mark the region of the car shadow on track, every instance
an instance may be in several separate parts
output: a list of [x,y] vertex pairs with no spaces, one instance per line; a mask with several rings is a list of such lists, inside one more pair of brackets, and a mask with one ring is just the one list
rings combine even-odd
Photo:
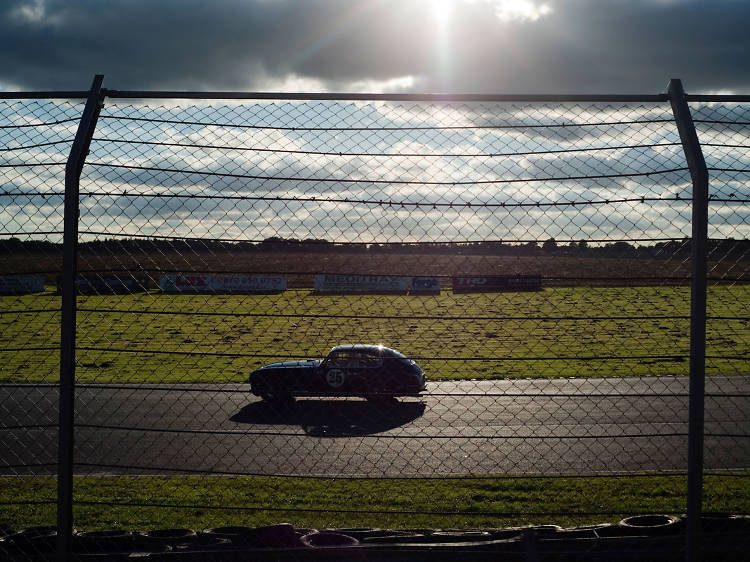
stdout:
[[299,425],[307,435],[319,437],[339,437],[369,435],[387,431],[407,424],[422,416],[425,410],[425,404],[420,402],[371,402],[356,400],[299,400],[279,403],[261,401],[248,404],[229,419],[237,423],[275,425]]

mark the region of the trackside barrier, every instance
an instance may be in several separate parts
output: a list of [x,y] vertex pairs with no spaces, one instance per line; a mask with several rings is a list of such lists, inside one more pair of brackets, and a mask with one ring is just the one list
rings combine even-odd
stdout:
[[11,276],[0,276],[0,294],[8,295],[29,294],[39,292],[43,292],[45,289],[43,276],[34,276],[15,275]]
[[[264,529],[140,534],[121,531],[73,534],[74,475],[221,475],[253,478],[386,479],[457,476],[472,482],[492,477],[505,485],[517,478],[688,477],[684,519],[642,513],[613,526],[571,529],[566,537],[626,538],[634,557],[652,548],[657,532],[668,538],[669,556],[697,557],[719,546],[701,536],[746,524],[740,517],[704,519],[704,473],[745,483],[750,455],[747,409],[750,344],[747,311],[750,245],[748,96],[688,95],[674,79],[665,94],[635,96],[471,96],[138,92],[107,90],[97,75],[89,91],[75,92],[0,93],[2,253],[0,268],[3,417],[0,427],[2,477],[57,475],[55,498],[58,524],[0,537],[4,552],[88,553],[105,544],[166,551],[234,548],[265,535],[301,552],[380,545],[491,545],[530,557],[559,547],[564,532],[552,527],[478,532],[324,529],[302,533],[289,525]],[[247,396],[246,373],[262,364],[320,357],[338,343],[391,344],[421,365],[430,382],[420,401],[362,403],[335,399],[261,402]],[[467,493],[471,508],[416,507],[413,514],[466,518],[535,515],[510,511],[476,511],[503,491],[495,484]],[[383,509],[342,505],[320,507],[320,512],[376,516]],[[617,508],[592,501],[588,515],[621,516]],[[624,547],[614,541],[573,551],[578,555]],[[185,107],[153,103],[158,98],[194,99]],[[731,532],[727,552],[746,543],[745,535]],[[59,296],[39,293],[59,274]],[[159,506],[128,497],[129,508]],[[289,286],[306,288],[313,277],[315,292],[285,291]],[[250,501],[252,514],[268,508]],[[161,292],[146,292],[157,278]]]
[[287,278],[283,276],[232,275],[169,274],[160,276],[159,287],[163,293],[220,293],[241,294],[264,293],[279,293],[285,291],[287,287]]
[[393,276],[371,275],[370,276],[354,275],[317,274],[314,278],[314,290],[321,292],[371,292],[394,293],[407,293],[410,285],[410,278],[405,276]]
[[441,289],[440,279],[438,277],[420,276],[410,277],[409,288],[409,292],[412,294],[432,294],[436,293],[439,294]]
[[439,293],[441,288],[439,276],[405,276],[334,274],[315,274],[314,279],[314,291],[322,293],[367,293],[376,294],[381,293],[400,294]]
[[532,276],[507,276],[485,277],[456,277],[452,278],[452,286],[454,292],[489,292],[512,291],[540,291],[542,288],[542,277],[538,275]]
[[[144,278],[139,279],[127,274],[116,275],[100,274],[94,275],[78,276],[75,281],[75,289],[77,294],[99,295],[104,294],[116,295],[117,294],[130,294],[144,292],[148,290],[149,281]],[[61,278],[57,278],[57,291],[60,295],[62,291]]]
[[[532,550],[541,560],[547,557],[563,560],[601,560],[611,556],[621,560],[640,560],[658,555],[660,560],[683,560],[685,555],[683,536],[686,520],[666,515],[625,517],[620,523],[568,528],[549,525],[469,531],[432,529],[339,528],[315,529],[295,527],[287,523],[254,528],[241,526],[212,528],[197,532],[190,529],[167,529],[137,532],[118,529],[99,531],[78,531],[73,538],[73,554],[80,556],[105,556],[109,559],[126,560],[134,556],[168,554],[170,559],[204,559],[207,555],[228,561],[249,556],[280,556],[295,560],[314,559],[336,555],[369,560],[389,560],[397,550],[400,560],[421,560],[427,554],[462,554],[477,559],[495,560],[499,556],[520,556],[527,561]],[[723,519],[720,532],[715,530],[710,519],[705,519],[708,541],[703,555],[711,559],[741,559],[749,546],[750,519],[736,517]],[[28,556],[47,560],[55,554],[55,528],[40,526],[11,534],[0,541],[0,553],[15,560]]]

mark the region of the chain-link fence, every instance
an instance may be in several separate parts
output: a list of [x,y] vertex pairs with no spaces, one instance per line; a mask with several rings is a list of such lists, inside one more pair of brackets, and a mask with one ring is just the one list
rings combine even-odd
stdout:
[[[693,183],[669,95],[556,100],[481,98],[299,96],[271,99],[161,101],[153,97],[104,90],[93,113],[90,145],[80,179],[76,248],[63,246],[63,202],[74,169],[64,172],[83,105],[59,100],[4,100],[0,106],[2,251],[0,434],[4,524],[14,528],[56,523],[72,461],[73,523],[77,529],[255,526],[288,521],[303,528],[356,527],[485,529],[533,524],[585,525],[630,516],[688,512],[688,436],[692,321],[701,323],[700,309],[691,311]],[[750,451],[750,319],[749,116],[747,103],[720,101],[690,104],[710,173],[706,352],[702,512],[748,514]],[[60,365],[67,344],[75,354],[75,400],[66,406],[65,395],[72,387]],[[73,457],[60,450],[61,496],[56,490],[59,430],[74,437]],[[77,296],[68,304],[75,330],[64,323],[66,278]]]
[[[59,275],[63,227],[64,171],[83,107],[79,102],[64,100],[26,99],[0,102],[0,287],[0,339],[2,343],[0,353],[0,417],[0,446],[2,450],[2,517],[0,523],[0,552],[7,558],[5,537],[28,525],[55,525],[58,428],[58,397],[56,393],[60,369],[60,302],[49,290]],[[50,540],[45,547],[54,547]]]
[[[748,242],[750,197],[750,106],[746,103],[704,102],[691,104],[691,111],[703,150],[710,179],[708,195],[708,245],[707,339],[707,386],[705,398],[705,442],[704,453],[707,459],[719,454],[736,467],[744,464],[740,459],[749,448],[748,425],[750,421],[750,388],[747,383],[749,307],[747,303],[750,287],[746,281],[750,268],[750,246]],[[746,486],[731,483],[732,479],[744,480],[746,473],[720,472],[717,467],[706,464],[706,475],[723,475],[725,484],[737,493],[748,497]]]

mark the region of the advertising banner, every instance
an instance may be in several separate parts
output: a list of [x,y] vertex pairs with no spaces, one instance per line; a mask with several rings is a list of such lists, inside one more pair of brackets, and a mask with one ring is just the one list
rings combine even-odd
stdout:
[[518,276],[467,277],[452,277],[453,292],[491,292],[514,291],[537,291],[541,290],[541,276],[516,275]]
[[320,292],[353,293],[363,293],[370,292],[381,293],[385,292],[392,293],[405,293],[409,291],[410,285],[410,277],[402,276],[358,275],[320,274],[316,274],[314,280],[314,290]]
[[169,293],[191,292],[196,293],[233,293],[237,294],[254,293],[273,293],[286,291],[287,285],[287,277],[254,275],[230,274],[223,275],[215,274],[169,274],[160,276],[159,286],[162,292]]
[[429,277],[420,276],[416,277],[411,277],[409,291],[412,293],[439,293],[441,288],[439,277]]
[[14,276],[0,276],[0,294],[26,294],[44,291],[44,276],[12,275]]

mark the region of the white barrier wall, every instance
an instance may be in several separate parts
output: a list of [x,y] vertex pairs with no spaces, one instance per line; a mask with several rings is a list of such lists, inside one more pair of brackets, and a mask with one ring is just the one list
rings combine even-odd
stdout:
[[375,275],[316,274],[314,280],[314,290],[320,292],[364,293],[369,292],[391,292],[396,293],[419,292],[440,292],[440,282],[438,277],[385,276]]
[[160,276],[159,286],[162,292],[168,293],[191,292],[253,293],[274,292],[284,292],[287,287],[287,277],[272,276],[244,275],[169,274]]
[[314,291],[326,292],[408,292],[410,278],[405,276],[354,275],[324,274],[316,274],[314,280]]

